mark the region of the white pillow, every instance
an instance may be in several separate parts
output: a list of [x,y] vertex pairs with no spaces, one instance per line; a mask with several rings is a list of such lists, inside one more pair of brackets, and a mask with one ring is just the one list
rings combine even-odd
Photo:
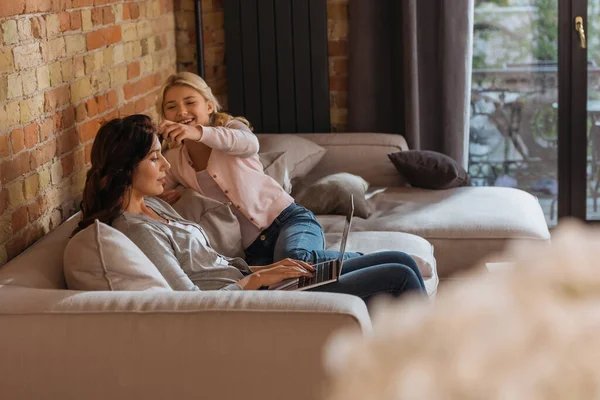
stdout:
[[97,220],[69,240],[64,252],[64,273],[68,289],[76,290],[87,290],[92,291],[99,290],[108,291],[129,290],[133,291],[148,290],[171,290],[169,285],[153,263],[148,258],[129,238],[119,231]]
[[290,179],[304,177],[315,167],[325,154],[326,149],[307,139],[291,134],[272,134],[268,135],[261,135],[259,138],[261,152],[267,153],[272,152],[286,152],[286,162],[289,171]]

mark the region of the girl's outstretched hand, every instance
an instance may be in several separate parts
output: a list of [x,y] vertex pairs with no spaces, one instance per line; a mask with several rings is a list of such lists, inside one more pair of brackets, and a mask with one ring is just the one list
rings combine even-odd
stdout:
[[199,141],[202,136],[202,125],[192,126],[178,123],[173,121],[165,120],[159,126],[159,134],[164,138],[162,139],[167,140],[177,144],[177,145],[181,145],[184,139],[188,139],[194,141]]

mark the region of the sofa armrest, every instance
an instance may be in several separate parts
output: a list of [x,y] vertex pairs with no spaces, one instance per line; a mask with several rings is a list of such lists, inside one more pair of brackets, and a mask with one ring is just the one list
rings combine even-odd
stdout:
[[62,290],[45,290],[0,286],[0,352],[3,360],[0,364],[3,392],[8,398],[35,398],[40,397],[69,399],[92,398],[128,399],[133,398],[270,398],[286,393],[286,398],[319,398],[319,385],[298,385],[302,382],[322,382],[323,374],[321,363],[322,347],[333,332],[345,328],[370,333],[370,320],[364,303],[357,297],[336,294],[288,292],[206,292],[194,293],[161,291],[145,292],[78,292]]

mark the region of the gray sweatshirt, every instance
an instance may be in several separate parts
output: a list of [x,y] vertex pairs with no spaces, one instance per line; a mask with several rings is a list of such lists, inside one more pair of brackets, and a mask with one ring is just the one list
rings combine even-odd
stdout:
[[167,203],[159,199],[149,197],[145,199],[147,205],[168,221],[173,221],[185,225],[191,225],[198,228],[206,240],[204,242],[187,230],[172,224],[168,224],[147,216],[125,212],[113,222],[112,226],[123,233],[138,246],[141,250],[156,266],[171,287],[175,290],[187,291],[192,290],[243,290],[235,283],[244,277],[241,271],[250,273],[248,266],[242,258],[230,258],[220,255],[211,247],[206,236],[199,225],[184,219]]

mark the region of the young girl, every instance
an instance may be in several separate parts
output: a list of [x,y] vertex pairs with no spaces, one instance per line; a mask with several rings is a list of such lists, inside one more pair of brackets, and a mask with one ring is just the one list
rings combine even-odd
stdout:
[[[177,200],[177,193],[173,190],[178,184],[193,189],[206,196],[224,202],[231,202],[233,211],[240,223],[243,244],[248,262],[255,265],[266,265],[278,260],[289,258],[315,263],[337,258],[339,252],[326,250],[323,230],[312,212],[295,203],[277,182],[265,174],[258,157],[259,145],[258,139],[251,131],[247,120],[219,112],[220,106],[210,88],[203,79],[193,73],[181,72],[168,78],[159,95],[158,110],[163,120],[160,126],[160,134],[170,142],[171,149],[163,154],[173,168],[167,173],[165,193],[161,198],[171,203]],[[356,257],[359,253],[345,252],[345,259]]]
[[[150,259],[174,290],[254,290],[275,284],[289,278],[310,277],[315,268],[305,262],[289,259],[285,259],[268,266],[250,266],[240,258],[232,259],[218,253],[212,248],[202,228],[193,222],[185,220],[167,203],[155,197],[163,193],[163,187],[170,165],[162,155],[156,127],[148,116],[133,115],[122,119],[116,119],[109,122],[100,129],[95,139],[91,153],[91,167],[88,172],[82,202],[83,217],[76,232],[88,226],[97,219],[118,229],[131,239]],[[408,291],[424,292],[424,285],[414,260],[404,253],[396,252],[382,252],[351,259],[344,263],[343,274],[337,282],[318,287],[311,290],[353,294],[367,301],[373,296],[384,292],[396,297]]]

